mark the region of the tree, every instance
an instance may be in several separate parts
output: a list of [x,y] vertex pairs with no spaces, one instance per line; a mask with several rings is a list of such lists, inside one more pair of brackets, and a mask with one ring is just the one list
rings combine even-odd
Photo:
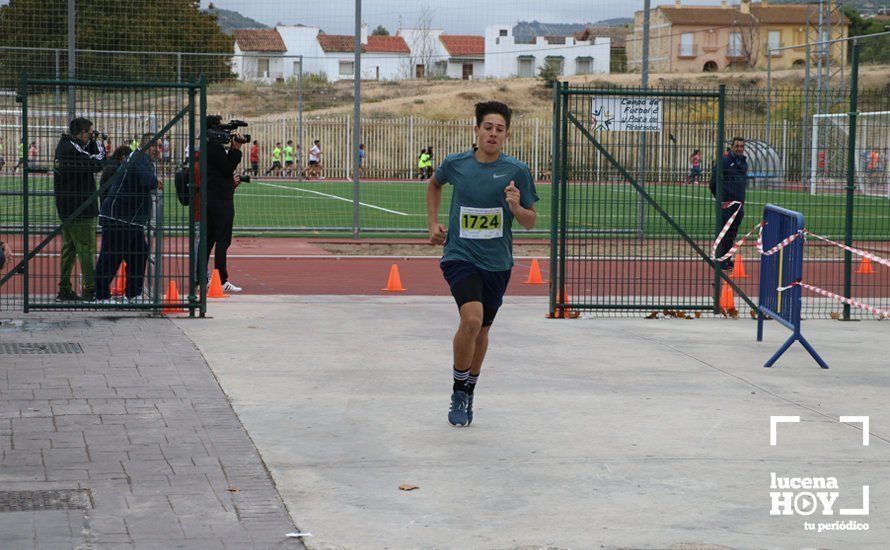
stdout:
[[[860,61],[886,64],[890,62],[890,35],[881,37],[864,39],[860,41]],[[869,19],[862,18],[860,13],[853,6],[843,6],[842,11],[850,22],[849,31],[849,36],[864,36],[885,31],[884,23],[877,18]],[[852,49],[852,40],[848,45]]]
[[559,82],[560,72],[557,64],[548,62],[539,68],[538,77],[543,83],[546,88],[551,89]]
[[751,13],[745,13],[740,10],[733,10],[732,17],[732,24],[730,30],[730,56],[736,58],[737,62],[754,69],[758,62],[761,34],[760,23]]
[[[402,73],[407,78],[419,77],[426,78],[437,75],[438,69],[433,64],[437,57],[438,50],[436,44],[437,40],[432,29],[433,11],[427,6],[422,6],[417,21],[406,37],[410,41],[409,46],[411,54],[402,61]],[[422,66],[422,74],[418,74],[417,66]]]
[[390,34],[388,30],[384,27],[382,25],[378,25],[378,27],[373,30],[371,34],[373,36],[390,36]]
[[[199,0],[166,0],[162,2],[128,2],[123,5],[117,0],[91,0],[77,2],[76,20],[77,78],[93,79],[175,81],[178,76],[188,80],[203,73],[210,80],[220,80],[233,76],[228,66],[233,49],[233,40],[219,29],[215,15],[201,11]],[[3,38],[3,45],[22,48],[60,48],[61,68],[67,67],[67,23],[65,3],[40,0],[13,0],[0,7],[0,34]],[[36,50],[24,50],[0,56],[0,78],[16,80],[23,69],[33,76],[55,77],[55,53]],[[180,57],[143,54],[96,53],[80,50],[109,50],[127,52],[183,52]],[[189,56],[198,53],[228,54],[217,56]]]

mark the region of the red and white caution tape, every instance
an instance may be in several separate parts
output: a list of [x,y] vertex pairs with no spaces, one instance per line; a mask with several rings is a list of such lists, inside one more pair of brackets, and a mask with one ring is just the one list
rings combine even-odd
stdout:
[[762,222],[753,228],[740,239],[736,241],[731,249],[724,255],[718,258],[716,257],[717,249],[732,224],[736,218],[742,207],[742,203],[738,201],[732,201],[723,204],[723,208],[726,209],[734,205],[739,205],[735,212],[733,213],[719,233],[713,244],[711,252],[710,259],[716,261],[722,261],[727,260],[733,257],[737,251],[750,235],[756,230],[762,227]]
[[800,236],[806,232],[803,229],[790,235],[767,251],[763,249],[762,233],[763,221],[760,226],[761,230],[758,236],[756,246],[761,255],[768,256],[773,255],[790,244]]
[[849,305],[853,307],[867,311],[876,315],[880,318],[886,318],[890,317],[890,311],[886,310],[882,310],[869,305],[825,290],[799,281],[786,286],[777,288],[777,291],[782,292],[796,286],[800,286],[827,297]]
[[823,236],[818,235],[809,231],[806,231],[807,234],[818,239],[853,253],[854,254],[867,258],[872,261],[888,267],[890,267],[890,260],[879,257],[871,253],[835,242]]

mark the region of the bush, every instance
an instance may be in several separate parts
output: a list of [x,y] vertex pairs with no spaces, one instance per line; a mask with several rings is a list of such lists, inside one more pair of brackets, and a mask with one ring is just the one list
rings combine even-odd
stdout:
[[559,73],[556,66],[546,64],[539,69],[538,78],[543,81],[545,87],[551,89],[552,89],[559,80]]

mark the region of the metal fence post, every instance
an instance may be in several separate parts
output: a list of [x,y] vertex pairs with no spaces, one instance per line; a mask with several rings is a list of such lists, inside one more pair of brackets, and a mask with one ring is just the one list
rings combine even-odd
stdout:
[[[188,169],[189,187],[188,224],[189,254],[188,294],[189,310],[189,317],[195,317],[195,302],[199,299],[195,294],[196,285],[200,284],[200,275],[196,281],[199,264],[198,251],[196,245],[196,235],[194,202],[197,190],[195,186],[200,182],[194,182],[194,169],[195,133],[196,115],[195,111],[196,91],[195,87],[190,87],[188,91],[189,110],[188,129],[188,148],[189,154],[184,163],[186,171]],[[206,278],[206,269],[203,270]]]
[[560,241],[559,246],[560,256],[559,277],[557,289],[557,295],[562,294],[562,300],[565,306],[561,310],[564,318],[568,301],[568,293],[561,291],[566,288],[567,249],[567,201],[568,163],[568,128],[569,82],[556,83],[561,86],[561,146],[560,165],[559,169],[560,177],[560,196],[562,197],[560,207]]
[[[68,74],[67,76],[69,80],[75,80],[76,76],[76,49],[75,0],[68,0],[67,9],[67,35],[68,57]],[[68,91],[68,110],[69,120],[76,118],[76,88],[69,84]]]
[[[848,247],[852,246],[853,232],[854,196],[856,177],[856,139],[858,108],[858,74],[859,46],[858,41],[854,41],[852,55],[850,100],[847,172],[846,201],[845,243]],[[852,253],[848,250],[844,251],[844,296],[851,299],[852,259]],[[843,311],[843,320],[850,320],[850,304],[844,304]]]
[[20,94],[22,106],[22,121],[21,142],[23,146],[23,154],[19,160],[23,163],[22,180],[22,203],[23,233],[23,255],[26,259],[21,270],[23,281],[22,287],[23,297],[23,313],[29,313],[29,268],[30,262],[26,260],[30,252],[29,187],[29,165],[27,145],[29,139],[28,130],[28,83],[27,76],[23,73],[21,79],[21,90]]
[[354,96],[352,142],[351,169],[353,181],[353,226],[352,231],[354,239],[358,239],[360,234],[360,211],[359,164],[359,149],[361,125],[360,113],[361,107],[361,58],[362,44],[361,39],[362,29],[361,12],[362,4],[361,0],[355,0],[355,9],[354,68],[353,72],[354,84]]
[[182,54],[181,52],[177,52],[177,83],[181,83],[182,81]]
[[298,75],[298,149],[299,153],[296,165],[297,165],[298,174],[297,179],[301,181],[303,172],[302,157],[304,152],[303,147],[303,70],[303,55],[300,56],[299,65],[300,69]]
[[[723,187],[723,173],[722,166],[723,150],[725,142],[725,104],[726,86],[722,83],[719,87],[717,129],[717,140],[715,165],[714,172],[716,176],[716,181],[715,192],[716,197],[715,206],[715,238],[719,233],[723,225],[722,219]],[[720,313],[719,299],[721,287],[720,274],[722,267],[722,262],[714,260],[714,312],[718,314]]]
[[560,133],[561,107],[560,87],[558,83],[554,84],[553,101],[551,163],[551,239],[550,269],[549,312],[552,317],[555,313],[555,306],[558,283],[558,243],[557,238],[559,223],[559,202],[560,198],[559,189],[559,158],[561,154]]
[[200,187],[203,193],[201,204],[201,215],[199,231],[200,237],[198,275],[201,282],[200,299],[200,317],[205,317],[207,306],[207,279],[206,275],[207,257],[207,197],[208,191],[206,187],[207,177],[207,157],[206,153],[207,137],[206,113],[207,105],[207,83],[205,75],[201,75],[199,80],[200,90],[200,109],[199,122],[200,126],[199,145],[201,153],[199,157]]

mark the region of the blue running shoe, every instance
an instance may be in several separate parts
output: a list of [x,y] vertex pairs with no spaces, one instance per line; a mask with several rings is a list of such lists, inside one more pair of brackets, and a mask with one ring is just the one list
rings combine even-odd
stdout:
[[448,420],[451,425],[458,426],[464,426],[468,425],[467,409],[468,397],[469,397],[467,393],[463,391],[454,391],[451,398],[451,406],[448,415]]
[[471,424],[473,420],[473,404],[474,394],[468,394],[466,413],[467,415],[467,427]]

